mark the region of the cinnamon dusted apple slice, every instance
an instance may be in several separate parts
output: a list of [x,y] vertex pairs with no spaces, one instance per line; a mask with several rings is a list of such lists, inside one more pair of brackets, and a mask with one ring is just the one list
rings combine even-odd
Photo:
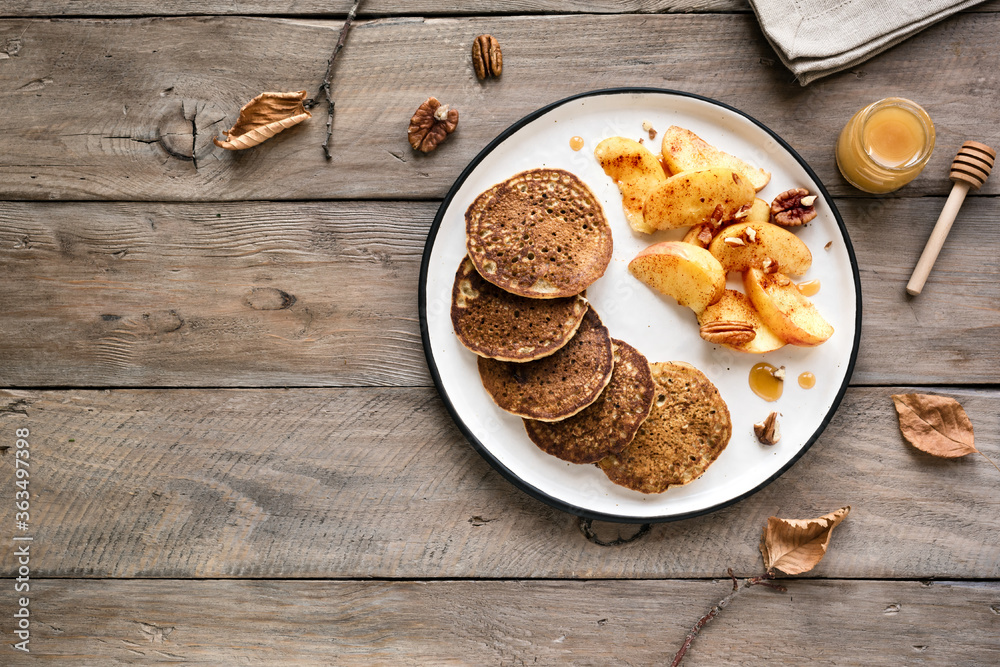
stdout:
[[643,212],[643,205],[649,192],[668,178],[657,157],[643,145],[636,141],[623,137],[611,137],[600,142],[595,149],[594,154],[606,174],[612,178],[618,186],[622,196],[622,203],[626,218],[633,230],[645,233],[650,233],[656,230],[645,222]]
[[808,247],[794,234],[776,225],[765,222],[742,222],[725,227],[714,237],[709,247],[710,252],[717,258],[727,272],[742,272],[751,267],[761,268],[768,264],[777,264],[777,270],[790,275],[802,275],[811,267],[812,255]]
[[756,167],[709,144],[689,130],[676,126],[670,126],[664,133],[662,140],[662,155],[667,166],[674,173],[716,167],[726,167],[741,174],[750,181],[755,191],[759,191],[765,187],[770,180],[771,174],[763,169]]
[[749,208],[745,207],[737,211],[733,220],[723,221],[718,225],[708,222],[692,226],[686,233],[682,240],[707,249],[716,235],[726,226],[743,222],[769,223],[770,219],[770,208],[767,202],[756,197]]
[[796,285],[786,276],[779,272],[768,274],[757,268],[750,268],[744,274],[744,283],[748,297],[762,320],[777,335],[788,343],[799,346],[815,346],[827,341],[834,332],[833,328],[823,317],[809,299],[800,293]]
[[727,289],[721,298],[715,303],[708,306],[698,317],[701,337],[709,342],[723,345],[738,351],[759,354],[774,351],[787,343],[765,324],[746,295],[735,290]]
[[718,261],[705,249],[683,242],[672,241],[652,245],[641,252],[629,263],[629,271],[641,281],[656,290],[677,300],[680,305],[688,307],[700,314],[705,308],[719,299],[725,291],[726,275]]

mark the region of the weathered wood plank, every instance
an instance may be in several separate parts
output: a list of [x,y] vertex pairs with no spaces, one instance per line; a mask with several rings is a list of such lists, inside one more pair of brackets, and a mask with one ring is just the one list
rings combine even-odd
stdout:
[[[416,291],[421,251],[437,205],[430,202],[359,202],[166,204],[160,203],[7,203],[0,203],[0,258],[6,289],[0,291],[0,339],[0,384],[11,386],[189,386],[429,385],[420,342]],[[994,383],[1000,372],[1000,311],[995,306],[995,289],[1000,273],[992,250],[1000,241],[995,223],[997,199],[978,197],[967,202],[922,296],[908,298],[903,288],[940,209],[941,199],[842,199],[838,202],[856,247],[863,280],[864,315],[862,344],[854,382],[860,384]]]
[[128,385],[135,386],[200,385],[233,386],[430,383],[418,333],[416,285],[422,249],[435,207],[428,204],[379,203],[362,205],[310,203],[253,206],[227,205],[100,204],[37,206],[0,203],[0,265],[4,266],[5,289],[0,292],[0,334],[5,338],[0,354],[0,377],[6,385]]
[[[1000,577],[1000,499],[995,492],[998,472],[980,457],[952,461],[935,459],[906,445],[899,434],[890,395],[901,388],[852,389],[829,428],[805,456],[772,485],[736,505],[707,516],[653,527],[642,539],[620,548],[601,547],[582,536],[577,519],[527,497],[489,467],[462,438],[432,388],[401,389],[159,390],[0,392],[0,429],[9,448],[15,428],[30,428],[32,569],[48,576],[99,577],[156,577],[623,578],[724,577],[728,567],[749,575],[763,568],[757,545],[768,515],[808,519],[849,503],[854,510],[837,532],[830,553],[809,576],[859,578]],[[995,460],[1000,460],[1000,391],[948,390],[963,403],[976,429],[978,446]],[[0,540],[0,573],[15,573],[12,541]],[[635,533],[637,527],[602,524],[602,540]],[[0,488],[13,490],[13,465],[0,466]],[[10,448],[0,458],[12,460]]]
[[[618,14],[635,13],[750,12],[751,8],[746,0],[491,0],[472,3],[456,1],[436,2],[429,0],[366,0],[359,11],[359,16],[438,16],[596,13]],[[352,2],[348,0],[325,2],[321,0],[295,0],[277,5],[261,0],[207,1],[175,0],[159,3],[110,0],[106,2],[86,2],[79,0],[7,0],[2,16],[15,17],[95,16],[252,15],[277,16],[345,16]]]
[[[729,581],[462,582],[132,581],[43,580],[32,582],[30,657],[7,651],[8,665],[71,660],[77,665],[112,665],[174,661],[197,664],[459,664],[476,665],[571,664],[576,665],[667,664],[693,623],[730,589]],[[790,580],[786,594],[757,587],[742,594],[700,634],[687,655],[684,665],[880,665],[919,664],[986,665],[1000,662],[1000,583]]]
[[[1000,137],[1000,55],[992,46],[1000,21],[994,12],[955,16],[857,68],[801,89],[779,63],[751,14],[509,17],[375,20],[358,23],[338,61],[333,90],[337,100],[332,163],[322,158],[323,122],[318,118],[287,131],[259,148],[234,154],[215,147],[210,139],[233,122],[241,105],[263,90],[315,89],[341,22],[250,18],[191,18],[115,20],[9,20],[0,22],[0,39],[21,39],[18,56],[0,61],[0,89],[5,113],[0,142],[0,199],[241,200],[245,199],[440,198],[470,159],[507,126],[538,106],[593,88],[636,85],[688,90],[735,105],[772,127],[801,152],[835,193],[858,194],[837,174],[832,147],[844,122],[863,103],[890,95],[910,96],[925,105],[937,123],[939,149],[924,174],[900,193],[905,196],[947,192],[944,175],[957,147],[970,136],[995,145]],[[460,129],[431,156],[416,156],[406,143],[405,128],[414,108],[431,94],[461,110]],[[487,31],[499,37],[505,52],[504,78],[484,85],[475,80],[469,61],[469,45],[476,34]],[[1000,180],[989,181],[984,192],[1000,193]]]
[[[750,12],[751,8],[746,0],[514,0],[469,3],[465,2],[441,2],[429,0],[367,0],[359,12],[361,17],[414,15],[420,16],[505,15],[551,13],[565,14],[582,13],[665,13]],[[342,16],[347,13],[351,1],[327,2],[320,0],[296,0],[278,5],[261,0],[210,1],[182,0],[169,0],[165,2],[124,2],[120,0],[108,0],[94,3],[77,0],[7,0],[2,17],[54,17],[58,16],[99,17],[198,15]],[[1000,12],[1000,1],[991,0],[964,11],[971,12]]]

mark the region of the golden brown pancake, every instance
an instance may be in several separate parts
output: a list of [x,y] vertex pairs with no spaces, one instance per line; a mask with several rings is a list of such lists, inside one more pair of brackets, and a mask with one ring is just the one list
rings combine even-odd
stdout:
[[656,389],[652,410],[631,443],[619,453],[607,457],[598,463],[612,482],[643,493],[661,493],[670,486],[687,484],[700,476],[725,448],[731,436],[732,428],[728,409],[715,386],[697,368],[682,362],[651,363],[652,374]]
[[555,353],[541,359],[524,363],[505,362],[483,357],[478,357],[478,366],[483,386],[500,408],[519,416],[544,421],[554,421],[567,418],[579,412],[595,401],[610,381],[614,364],[612,342],[607,329],[601,322],[594,309],[589,308],[576,334],[569,343]]
[[479,273],[487,280],[508,292],[531,298],[555,298],[576,295],[604,274],[612,255],[612,234],[599,200],[584,183],[571,173],[556,169],[535,169],[520,173],[482,193],[469,207],[465,214],[468,252]]
[[456,274],[452,295],[451,318],[456,335],[464,346],[478,355],[506,361],[525,362],[548,356],[564,346],[575,334],[589,306],[581,295],[557,299],[530,299],[509,293],[484,280],[475,269],[470,259],[466,256]]
[[595,402],[574,416],[555,422],[546,422],[524,419],[525,427],[529,437],[540,449],[563,460],[579,464],[594,463],[611,454],[617,453],[630,443],[651,410],[655,389],[648,361],[638,350],[622,341],[613,338],[615,363],[611,381]]

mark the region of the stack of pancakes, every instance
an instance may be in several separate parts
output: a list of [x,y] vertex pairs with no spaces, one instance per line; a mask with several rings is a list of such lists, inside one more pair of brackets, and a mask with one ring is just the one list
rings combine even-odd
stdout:
[[700,476],[726,446],[732,431],[727,407],[712,383],[695,368],[681,363],[650,364],[640,352],[623,341],[614,339],[583,295],[586,288],[604,274],[612,255],[612,233],[596,195],[572,173],[555,169],[532,169],[518,174],[480,194],[466,211],[467,255],[459,265],[453,288],[451,314],[454,330],[462,344],[478,355],[478,369],[485,389],[500,408],[522,417],[529,437],[544,452],[573,463],[597,463],[613,482],[644,493],[660,493],[671,485],[684,484]]

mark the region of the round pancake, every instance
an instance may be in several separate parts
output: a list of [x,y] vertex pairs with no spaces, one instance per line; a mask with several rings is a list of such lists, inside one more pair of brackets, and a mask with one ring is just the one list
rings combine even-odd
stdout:
[[479,273],[488,281],[507,291],[524,297],[545,299],[571,296],[579,293],[604,274],[612,255],[612,234],[599,200],[587,186],[570,172],[556,169],[535,169],[520,173],[482,193],[465,212],[468,252]]
[[554,421],[567,418],[579,412],[595,401],[611,379],[614,364],[612,342],[607,329],[601,322],[594,309],[589,308],[576,334],[568,344],[555,353],[539,360],[523,363],[504,362],[484,357],[478,357],[478,366],[483,386],[500,408],[522,417],[545,421]]
[[547,422],[525,419],[524,424],[529,437],[540,449],[563,460],[579,464],[594,463],[611,454],[617,453],[630,443],[652,407],[655,390],[648,360],[635,348],[620,340],[613,339],[615,363],[611,381],[595,402],[574,416],[557,422]]
[[525,362],[548,356],[564,346],[575,334],[589,306],[586,300],[580,295],[558,299],[539,300],[518,296],[500,289],[479,275],[470,259],[466,256],[457,271],[452,294],[451,317],[455,333],[464,346],[478,355],[506,361]]
[[607,457],[598,463],[612,482],[643,493],[661,493],[670,486],[687,484],[701,475],[726,447],[731,436],[732,428],[728,409],[717,389],[700,371],[682,361],[650,364],[656,389],[652,410],[631,443],[619,453]]

